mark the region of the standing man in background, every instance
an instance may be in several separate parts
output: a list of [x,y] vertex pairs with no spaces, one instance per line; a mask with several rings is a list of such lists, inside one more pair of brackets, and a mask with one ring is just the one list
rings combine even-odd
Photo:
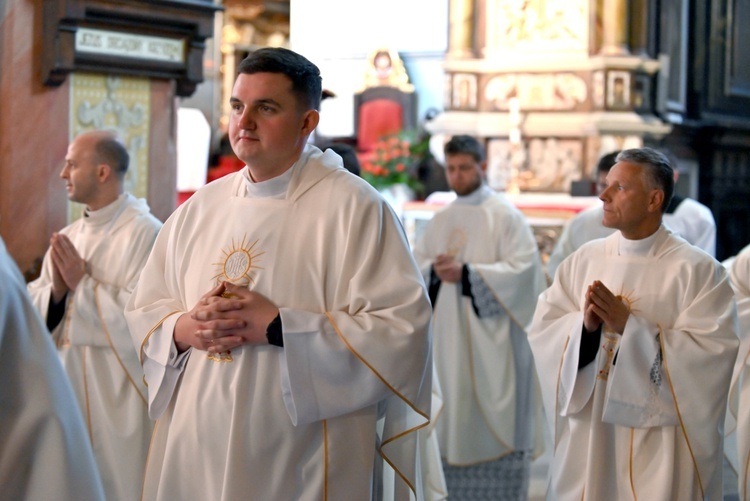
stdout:
[[82,218],[52,235],[39,278],[27,286],[35,306],[43,316],[58,348],[61,359],[83,412],[94,452],[108,499],[127,500],[140,499],[144,468],[152,427],[147,411],[146,391],[140,366],[124,316],[124,309],[162,224],[150,213],[146,202],[123,191],[123,184],[129,161],[127,150],[111,132],[91,131],[77,136],[69,146],[60,178],[65,181],[69,200],[86,205]]
[[540,295],[529,334],[554,447],[547,494],[549,499],[564,501],[647,499],[667,500],[722,499],[723,424],[731,375],[737,352],[737,313],[732,289],[721,263],[677,236],[661,222],[674,190],[673,170],[666,156],[650,148],[624,150],[618,155],[600,197],[603,203],[603,225],[618,231],[608,237],[589,242],[561,263],[552,286]]
[[530,465],[536,440],[535,425],[541,417],[533,362],[525,331],[532,317],[536,299],[545,284],[538,248],[527,220],[502,194],[496,193],[484,183],[486,164],[483,147],[474,137],[454,136],[444,147],[447,180],[457,199],[432,217],[415,247],[415,255],[429,289],[434,308],[433,325],[435,343],[434,354],[436,370],[443,392],[443,409],[436,426],[444,462],[449,498],[462,499],[526,500]]
[[[125,314],[140,352],[148,385],[151,417],[159,419],[149,457],[143,499],[365,500],[422,498],[418,431],[429,424],[432,373],[429,300],[399,220],[379,194],[365,181],[343,169],[341,157],[306,143],[318,123],[321,92],[320,70],[303,56],[284,48],[262,48],[241,61],[232,94],[229,133],[233,149],[247,167],[203,187],[174,212],[162,229]],[[386,470],[395,481],[382,482]]]

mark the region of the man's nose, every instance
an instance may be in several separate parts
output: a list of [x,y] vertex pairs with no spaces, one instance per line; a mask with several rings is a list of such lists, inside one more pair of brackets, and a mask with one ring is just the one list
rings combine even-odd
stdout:
[[247,107],[238,118],[238,126],[242,129],[253,129],[255,125],[255,118],[251,109]]

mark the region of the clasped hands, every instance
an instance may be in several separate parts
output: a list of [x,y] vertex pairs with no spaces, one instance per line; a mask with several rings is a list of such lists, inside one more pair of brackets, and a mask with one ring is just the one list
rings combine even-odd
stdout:
[[178,349],[181,353],[191,347],[212,353],[220,353],[245,344],[268,344],[266,333],[268,325],[279,313],[278,307],[264,296],[245,287],[226,282],[222,283],[204,295],[190,311],[180,316],[175,326],[173,336]]
[[52,296],[55,303],[59,303],[62,299],[69,291],[74,292],[83,277],[86,273],[86,262],[80,255],[72,242],[67,235],[60,233],[53,233],[50,242],[50,254],[52,265]]
[[627,320],[630,314],[630,307],[624,303],[621,298],[615,295],[599,280],[595,280],[588,288],[585,296],[584,313],[584,327],[587,332],[594,332],[603,324],[613,331],[621,335],[624,331]]
[[461,281],[462,275],[462,270],[463,266],[462,263],[458,262],[452,254],[439,254],[433,263],[433,269],[435,273],[443,282],[456,283]]

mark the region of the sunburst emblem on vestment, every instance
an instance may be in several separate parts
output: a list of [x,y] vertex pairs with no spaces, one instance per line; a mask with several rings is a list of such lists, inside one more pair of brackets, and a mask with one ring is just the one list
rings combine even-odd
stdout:
[[465,244],[467,239],[466,231],[462,228],[454,228],[450,233],[448,237],[447,247],[446,252],[449,255],[454,257],[457,256]]
[[255,281],[253,277],[257,269],[263,269],[255,264],[259,257],[266,252],[255,249],[258,239],[248,246],[247,236],[244,236],[238,246],[233,239],[229,250],[223,250],[223,260],[213,265],[218,267],[218,272],[213,278],[215,285],[220,282],[227,281],[237,285],[242,285],[246,286]]
[[[219,262],[213,264],[218,268],[218,272],[212,279],[215,284],[226,281],[237,285],[246,286],[254,282],[254,277],[256,270],[263,269],[255,264],[258,258],[265,253],[256,249],[255,248],[259,240],[255,240],[251,245],[244,235],[239,245],[233,240],[228,250],[223,250],[223,259]],[[219,353],[208,353],[208,358],[213,361],[218,362],[232,362],[233,358],[230,349]],[[226,292],[221,296],[226,297],[232,297]]]
[[638,311],[632,306],[639,300],[634,297],[634,291],[626,292],[623,291],[616,295],[617,299],[621,300],[628,308],[630,312]]

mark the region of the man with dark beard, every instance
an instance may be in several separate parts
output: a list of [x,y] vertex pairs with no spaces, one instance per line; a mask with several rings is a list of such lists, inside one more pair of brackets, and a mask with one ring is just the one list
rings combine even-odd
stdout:
[[416,244],[415,255],[429,289],[433,307],[434,363],[443,394],[443,409],[436,424],[449,497],[464,500],[485,499],[526,500],[530,463],[535,443],[534,427],[541,403],[533,399],[534,369],[525,330],[532,317],[537,296],[546,286],[537,245],[527,220],[502,194],[494,192],[484,181],[486,164],[483,146],[473,136],[454,136],[444,147],[447,180],[457,199],[434,215]]

